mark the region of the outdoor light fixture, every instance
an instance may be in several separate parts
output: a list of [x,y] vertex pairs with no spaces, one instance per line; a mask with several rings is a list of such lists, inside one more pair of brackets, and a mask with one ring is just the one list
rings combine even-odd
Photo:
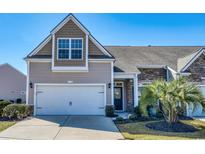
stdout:
[[108,83],[108,88],[111,88],[111,83]]
[[31,89],[32,87],[33,89],[33,85],[32,82],[29,83]]

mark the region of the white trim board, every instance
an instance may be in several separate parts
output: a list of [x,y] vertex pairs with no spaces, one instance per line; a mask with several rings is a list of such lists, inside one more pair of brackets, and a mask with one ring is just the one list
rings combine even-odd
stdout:
[[135,76],[139,73],[114,73],[114,79],[130,79],[131,77],[131,79],[135,78]]
[[[113,59],[88,59],[88,61],[93,63],[97,63],[100,62],[98,63],[104,62],[108,62],[109,63],[115,60]],[[31,59],[26,59],[26,61],[35,62],[52,62],[52,59],[47,59],[33,58],[29,58]]]
[[52,34],[52,60],[51,64],[52,62],[51,69],[54,67],[54,63],[55,51],[55,34]]
[[29,78],[30,72],[29,74],[30,67],[29,69],[30,65],[30,63],[31,62],[27,61],[27,74],[26,87],[26,104],[29,104],[29,87],[30,89],[29,85],[30,79]]
[[85,53],[86,60],[85,58],[86,62],[85,67],[88,68],[88,60],[89,54],[88,49],[89,43],[88,34],[86,34],[85,47],[85,51],[86,55]]
[[202,55],[205,51],[204,47],[203,49],[202,47],[201,50],[200,48],[191,60],[186,63],[188,64],[184,64],[186,65],[180,70],[178,71],[182,72],[186,70],[200,55],[201,57],[201,53]]
[[113,73],[114,69],[113,64],[114,66],[113,61],[111,61],[111,105],[114,105],[114,71]]
[[52,62],[52,59],[42,59],[38,58],[40,59],[34,58],[29,58],[31,59],[26,59],[27,62],[38,62],[36,63],[40,62],[38,63],[43,62]]
[[102,83],[87,83],[89,84],[81,83],[77,84],[61,83],[35,83],[34,86],[34,95],[33,93],[34,97],[34,116],[36,116],[36,104],[37,106],[36,97],[36,90],[37,86],[39,86],[43,85],[41,86],[46,85],[50,86],[49,85],[53,86],[57,85],[55,86],[103,86],[104,88],[104,106],[108,105],[107,104],[106,101],[107,103],[107,97],[106,84]]
[[176,74],[177,72],[173,69],[168,66],[167,65],[167,69],[171,71],[172,73]]
[[136,73],[135,76],[133,80],[133,82],[134,86],[133,84],[134,88],[133,87],[134,90],[134,107],[138,106],[139,102],[138,101],[138,76]]
[[84,67],[64,67],[54,66],[53,68],[52,66],[52,70],[51,68],[52,72],[88,72],[89,71],[88,67],[84,66],[86,67],[82,66]]
[[166,68],[166,65],[136,65],[138,69],[139,68]]

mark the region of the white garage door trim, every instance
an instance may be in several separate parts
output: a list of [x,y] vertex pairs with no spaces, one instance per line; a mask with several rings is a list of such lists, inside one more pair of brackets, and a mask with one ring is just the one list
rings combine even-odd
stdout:
[[49,85],[53,86],[57,85],[55,86],[103,86],[104,88],[104,106],[106,106],[106,99],[107,101],[106,94],[106,84],[100,83],[91,83],[87,84],[83,83],[77,84],[61,83],[35,83],[34,86],[34,116],[36,116],[36,108],[37,104],[36,99],[36,92],[37,86],[49,86]]

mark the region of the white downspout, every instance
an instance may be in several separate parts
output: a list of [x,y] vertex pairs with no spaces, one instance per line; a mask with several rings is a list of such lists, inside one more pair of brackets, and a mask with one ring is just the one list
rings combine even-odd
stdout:
[[133,84],[134,88],[134,107],[138,106],[138,76],[136,73],[134,76],[134,86]]
[[29,104],[29,74],[30,70],[29,72],[30,63],[31,62],[27,61],[27,76],[26,89],[26,104]]

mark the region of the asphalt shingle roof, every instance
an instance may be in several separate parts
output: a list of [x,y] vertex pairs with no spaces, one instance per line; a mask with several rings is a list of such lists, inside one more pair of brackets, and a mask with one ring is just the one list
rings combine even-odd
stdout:
[[176,71],[178,71],[185,66],[186,63],[195,56],[196,52],[200,49],[205,47],[199,46],[105,46],[106,49],[115,57],[116,61],[114,65],[117,68],[122,70],[120,71],[129,72],[138,72],[137,66],[142,65],[164,65],[168,66]]

